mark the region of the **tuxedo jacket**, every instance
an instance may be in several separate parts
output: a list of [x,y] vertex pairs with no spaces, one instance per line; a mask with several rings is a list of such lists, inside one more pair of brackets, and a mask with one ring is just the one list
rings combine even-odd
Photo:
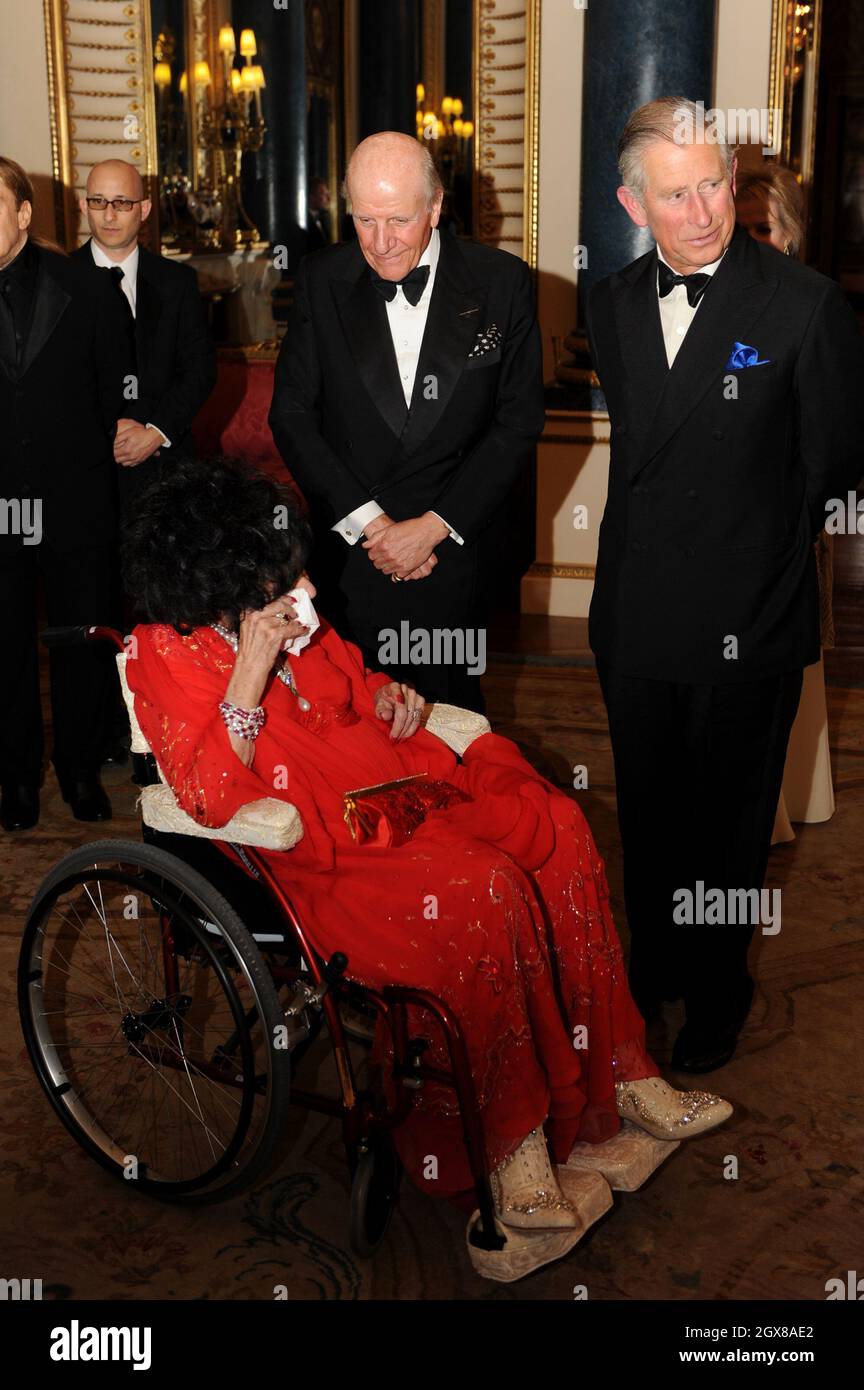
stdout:
[[[133,332],[139,398],[125,402],[122,416],[158,426],[171,442],[171,450],[190,448],[192,422],[216,384],[216,359],[214,346],[207,324],[194,270],[139,246],[135,316]],[[81,263],[92,282],[109,278],[108,272],[95,264],[89,240],[72,257]],[[140,466],[146,470],[152,459]]]
[[[17,369],[0,362],[0,416],[3,422],[3,443],[0,452],[0,492],[5,499],[20,497],[41,500],[43,540],[54,549],[65,553],[95,545],[110,544],[116,532],[116,467],[113,457],[113,438],[117,419],[124,413],[124,388],[133,369],[123,311],[107,279],[94,288],[75,259],[33,245],[37,266],[34,296],[27,337]],[[0,556],[19,551],[22,537],[0,534]]]
[[794,670],[820,659],[819,608],[813,541],[826,522],[825,503],[855,487],[864,470],[864,341],[837,284],[737,230],[711,280],[670,370],[667,362],[658,307],[656,249],[598,283],[589,296],[587,315],[592,356],[607,399],[611,425],[611,464],[589,620],[589,639],[596,658],[626,674],[683,683],[719,683],[754,680]]
[[[350,626],[361,645],[368,645],[367,631],[400,618],[462,622],[476,580],[477,542],[528,461],[544,423],[541,347],[529,267],[511,254],[442,234],[439,257],[409,410],[405,404],[383,296],[375,288],[357,240],[308,255],[298,267],[294,303],[277,364],[270,425],[284,461],[308,500],[329,567],[338,572]],[[362,547],[328,535],[333,524],[373,498],[397,522],[434,509],[466,541],[463,547],[448,538],[436,548],[437,567],[427,579],[396,585],[376,571]]]

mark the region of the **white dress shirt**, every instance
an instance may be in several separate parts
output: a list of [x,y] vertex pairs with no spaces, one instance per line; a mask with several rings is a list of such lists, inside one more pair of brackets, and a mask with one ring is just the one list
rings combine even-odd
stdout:
[[[413,306],[406,297],[401,286],[397,286],[395,296],[386,303],[388,321],[406,406],[410,407],[440,252],[440,235],[437,228],[433,228],[427,245],[418,262],[418,266],[429,265],[430,272],[420,300]],[[332,529],[340,534],[350,544],[356,544],[368,523],[376,517],[383,514],[383,509],[377,502],[369,501],[335,524]],[[463,539],[448,527],[451,538],[462,545]]]
[[[123,277],[120,283],[134,318],[137,314],[137,278],[139,259],[139,249],[137,244],[126,258],[120,262],[110,259],[91,236],[90,247],[95,264],[100,267],[111,269],[118,267],[123,271]],[[162,438],[164,447],[170,447],[170,441],[161,429],[156,425],[148,422],[146,427],[154,429]]]
[[92,237],[90,243],[93,259],[97,266],[112,269],[118,266],[123,272],[123,278],[121,282],[121,287],[129,303],[133,316],[136,316],[137,292],[137,277],[139,258],[139,251],[137,243],[126,259],[120,262],[110,259]]
[[[668,364],[671,368],[692,321],[701,306],[702,298],[694,308],[690,306],[684,285],[677,285],[665,296],[659,297],[659,274],[658,277],[658,298],[661,323]],[[700,268],[700,273],[713,275],[723,258],[722,254],[716,261]],[[668,265],[669,263],[657,246],[658,259]]]

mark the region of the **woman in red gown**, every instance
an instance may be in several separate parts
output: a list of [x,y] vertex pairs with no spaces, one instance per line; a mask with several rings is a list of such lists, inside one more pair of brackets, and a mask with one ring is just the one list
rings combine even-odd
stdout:
[[[679,1138],[711,1128],[732,1113],[717,1097],[672,1091],[645,1050],[644,1025],[629,993],[602,861],[577,803],[539,776],[510,741],[489,731],[476,739],[460,759],[421,723],[422,695],[364,667],[359,651],[323,621],[299,655],[283,649],[307,630],[295,619],[291,590],[303,572],[306,524],[294,513],[280,530],[272,525],[274,507],[285,503],[274,484],[221,461],[181,465],[149,494],[125,542],[127,583],[152,622],[136,628],[126,671],[140,725],[181,808],[203,825],[220,827],[246,803],[273,796],[294,804],[302,817],[303,837],[289,852],[266,852],[320,954],[347,953],[349,977],[374,987],[398,982],[433,992],[453,1009],[465,1031],[499,1215],[511,1225],[549,1228],[576,1222],[549,1166],[542,1130],[554,1160],[564,1162],[575,1140],[599,1143],[617,1133],[622,1113],[662,1137]],[[355,843],[344,816],[344,793],[417,773],[446,781],[471,799],[430,814],[400,847]],[[472,1187],[452,1090],[427,1083],[396,1139],[406,1169],[424,1190],[449,1195]],[[436,1060],[446,1059],[434,1025],[423,1023]],[[423,1181],[427,1156],[437,1157],[437,1181]]]

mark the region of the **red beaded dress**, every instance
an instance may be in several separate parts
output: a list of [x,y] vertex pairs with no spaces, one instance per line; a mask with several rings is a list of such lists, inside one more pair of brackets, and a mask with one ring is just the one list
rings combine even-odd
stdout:
[[[271,796],[294,803],[302,816],[304,836],[291,851],[264,851],[321,955],[345,951],[351,977],[374,987],[400,982],[432,991],[455,1011],[466,1035],[490,1164],[498,1165],[531,1129],[544,1123],[553,1159],[564,1162],[575,1139],[602,1142],[619,1130],[614,1083],[659,1074],[645,1050],[644,1024],[629,993],[602,861],[578,804],[535,773],[510,740],[489,732],[474,741],[461,759],[424,728],[405,741],[391,741],[388,723],[375,718],[373,696],[390,678],[365,671],[359,652],[323,621],[307,648],[288,662],[307,711],[283,681],[273,678],[261,699],[267,716],[248,770],[233,751],[219,710],[235,659],[231,646],[215,630],[200,627],[184,637],[165,625],[137,626],[126,672],[140,726],[182,808],[204,826],[220,827],[245,803]],[[354,844],[344,818],[343,792],[419,772],[450,781],[472,800],[428,815],[411,840],[397,848]],[[427,1083],[395,1137],[405,1168],[423,1190],[449,1194],[471,1188],[471,1179],[452,1090]],[[432,1061],[445,1062],[437,1025],[422,1017],[414,1031],[433,1040]],[[424,1159],[437,1157],[437,1181],[423,1181]]]

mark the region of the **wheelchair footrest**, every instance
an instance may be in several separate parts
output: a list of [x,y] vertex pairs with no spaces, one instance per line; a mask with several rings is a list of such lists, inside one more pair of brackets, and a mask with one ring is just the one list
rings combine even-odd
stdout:
[[473,1244],[472,1237],[476,1232],[480,1217],[479,1210],[475,1210],[468,1223],[466,1238],[468,1253],[475,1270],[483,1277],[500,1282],[513,1282],[566,1255],[585,1235],[590,1227],[613,1205],[612,1189],[598,1172],[576,1171],[560,1166],[556,1170],[559,1184],[565,1195],[573,1204],[580,1218],[580,1226],[575,1229],[524,1231],[503,1226],[496,1218],[496,1230],[507,1239],[501,1250],[486,1250]]

